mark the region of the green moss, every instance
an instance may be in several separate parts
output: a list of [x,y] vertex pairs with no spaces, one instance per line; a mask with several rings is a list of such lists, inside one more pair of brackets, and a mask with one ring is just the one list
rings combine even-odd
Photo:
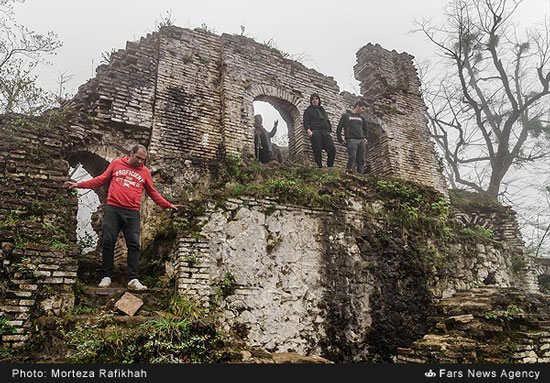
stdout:
[[470,211],[470,209],[491,208],[497,208],[502,206],[498,201],[486,194],[474,192],[458,189],[449,189],[449,196],[452,206],[460,210]]
[[5,317],[1,316],[3,317],[0,317],[0,338],[2,335],[6,335],[13,334],[15,329],[9,322],[9,320]]
[[513,256],[511,260],[512,267],[512,271],[516,274],[520,272],[525,266],[526,264],[526,260],[524,257],[520,256]]

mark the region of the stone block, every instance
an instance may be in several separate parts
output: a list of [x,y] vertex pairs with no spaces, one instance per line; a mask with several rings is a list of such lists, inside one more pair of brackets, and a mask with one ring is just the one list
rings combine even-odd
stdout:
[[128,292],[127,292],[116,302],[114,307],[118,310],[132,317],[139,309],[143,304],[143,300],[136,296]]
[[7,342],[20,341],[24,342],[28,337],[28,335],[6,335],[2,336],[2,341]]

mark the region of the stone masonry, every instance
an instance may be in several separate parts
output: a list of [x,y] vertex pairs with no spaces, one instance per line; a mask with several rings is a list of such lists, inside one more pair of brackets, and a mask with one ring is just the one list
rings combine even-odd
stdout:
[[[114,156],[125,152],[132,141],[148,145],[150,154],[149,165],[153,171],[162,168],[164,163],[191,159],[212,160],[227,154],[251,156],[253,152],[253,102],[257,100],[269,102],[280,112],[289,128],[289,156],[291,162],[314,162],[309,141],[303,129],[302,116],[312,93],[319,93],[333,126],[334,135],[341,112],[352,106],[355,96],[345,97],[333,79],[286,57],[282,52],[243,36],[224,34],[219,36],[200,29],[192,30],[171,26],[142,38],[139,42],[129,42],[125,49],[113,53],[109,64],[100,67],[96,77],[80,87],[72,103],[78,113],[72,124],[71,140],[75,151],[84,150],[99,154],[101,148]],[[427,121],[423,114],[425,107],[419,94],[419,81],[410,56],[367,45],[358,52],[358,63],[355,68],[356,76],[361,83],[363,96],[372,104],[368,117],[373,133],[369,146],[368,161],[373,174],[415,180],[445,192],[445,187],[433,146],[427,133]],[[337,150],[336,166],[345,166],[347,155],[345,147],[336,142]]]
[[373,126],[367,159],[373,173],[382,176],[412,180],[432,187],[445,194],[447,188],[433,144],[429,137],[428,122],[425,112],[426,108],[420,93],[420,82],[410,54],[386,50],[378,45],[367,44],[357,52],[357,63],[354,67],[355,76],[360,82],[361,92],[370,106],[369,112]]
[[77,278],[76,218],[77,197],[63,189],[63,183],[67,178],[68,165],[62,156],[64,139],[55,116],[47,116],[41,120],[19,116],[3,116],[0,122],[0,130],[4,138],[0,144],[0,238],[0,317],[6,320],[10,328],[2,334],[0,343],[4,346],[20,346],[29,336],[33,319],[40,315],[58,314],[73,307],[74,303],[73,286]]
[[[223,211],[210,206],[209,213],[200,219],[204,225],[199,236],[181,237],[175,260],[178,292],[202,300],[205,305],[223,304],[228,328],[241,328],[249,345],[262,347],[272,351],[328,356],[361,360],[371,357],[365,334],[373,331],[373,299],[380,287],[377,275],[392,273],[381,265],[374,269],[377,251],[369,246],[367,252],[359,241],[367,234],[357,234],[383,226],[382,221],[367,224],[371,219],[359,210],[349,209],[343,212],[338,212],[277,204],[267,200],[241,199],[229,199]],[[481,284],[506,287],[515,286],[523,287],[521,278],[512,271],[508,251],[489,246],[457,244],[451,251],[450,259],[455,263],[457,271],[433,277],[430,289],[435,299],[447,298],[459,291]],[[345,338],[328,345],[327,340],[335,337]],[[223,286],[231,283],[231,291],[224,291]]]

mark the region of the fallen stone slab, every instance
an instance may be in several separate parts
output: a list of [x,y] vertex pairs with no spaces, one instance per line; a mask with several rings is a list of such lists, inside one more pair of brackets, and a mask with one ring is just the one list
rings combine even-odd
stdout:
[[139,309],[143,304],[143,300],[136,296],[128,292],[126,292],[115,304],[114,308],[132,317]]

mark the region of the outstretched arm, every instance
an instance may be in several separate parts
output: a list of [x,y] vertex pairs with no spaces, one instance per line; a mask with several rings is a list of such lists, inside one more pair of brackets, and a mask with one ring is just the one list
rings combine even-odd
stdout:
[[273,138],[277,131],[278,121],[279,120],[275,120],[274,123],[273,127],[270,133],[269,134],[270,137]]
[[109,182],[112,174],[113,164],[114,161],[109,164],[109,165],[105,171],[100,175],[89,180],[80,182],[68,181],[64,182],[64,187],[70,189],[79,188],[90,189],[94,189]]

